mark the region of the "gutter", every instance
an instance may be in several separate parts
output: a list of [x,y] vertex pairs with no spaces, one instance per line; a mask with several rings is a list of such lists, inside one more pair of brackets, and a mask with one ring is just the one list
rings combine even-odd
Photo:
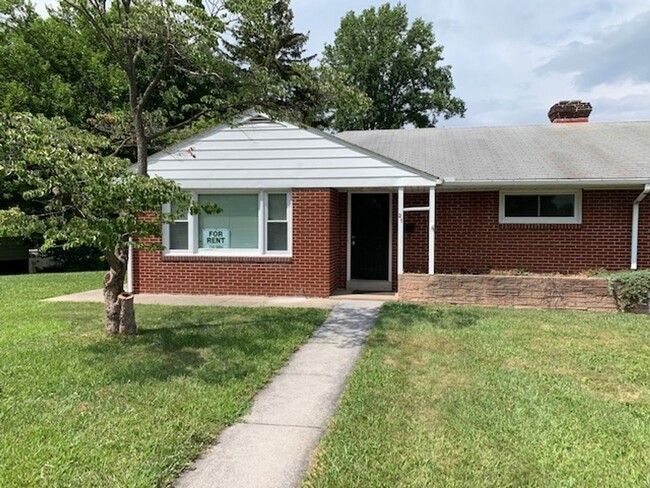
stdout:
[[637,197],[633,203],[632,224],[631,260],[630,270],[637,270],[638,246],[639,220],[639,214],[640,204],[650,192],[650,184],[646,183],[644,189]]
[[632,186],[645,184],[648,182],[647,178],[625,179],[600,179],[596,178],[588,179],[540,179],[518,180],[457,180],[452,177],[443,177],[442,179],[445,187],[462,189],[481,188],[530,187],[554,186],[571,187],[608,187],[606,188],[618,187],[623,188]]

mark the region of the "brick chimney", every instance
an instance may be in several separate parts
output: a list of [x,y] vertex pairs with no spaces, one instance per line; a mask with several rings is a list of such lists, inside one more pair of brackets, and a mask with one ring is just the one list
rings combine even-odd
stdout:
[[548,113],[548,117],[552,123],[569,123],[588,122],[589,115],[592,111],[591,103],[578,100],[565,100],[557,103],[551,107]]

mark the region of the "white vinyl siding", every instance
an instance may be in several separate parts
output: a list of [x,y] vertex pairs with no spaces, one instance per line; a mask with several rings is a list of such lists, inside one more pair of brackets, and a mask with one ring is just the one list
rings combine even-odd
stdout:
[[433,179],[422,176],[416,172],[371,155],[365,151],[351,147],[343,141],[337,141],[325,135],[288,124],[265,121],[247,123],[236,127],[220,127],[152,156],[149,165],[149,175],[172,179],[185,188],[228,189],[336,188],[401,186],[408,187],[430,186]]

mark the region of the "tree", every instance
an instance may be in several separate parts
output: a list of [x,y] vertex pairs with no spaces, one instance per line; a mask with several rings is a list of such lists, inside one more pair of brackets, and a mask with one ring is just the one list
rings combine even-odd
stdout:
[[308,64],[316,55],[305,56],[308,35],[295,32],[293,26],[293,14],[288,0],[273,0],[270,6],[263,6],[242,17],[233,28],[231,32],[233,40],[225,43],[231,58],[236,62],[246,63],[250,66],[262,67],[279,75],[283,80],[288,80],[295,75],[295,64]]
[[298,121],[308,121],[320,110],[325,89],[319,79],[317,70],[309,64],[316,55],[305,55],[308,35],[295,32],[293,25],[293,14],[288,0],[272,0],[269,2],[249,5],[233,24],[230,30],[231,40],[224,41],[227,55],[236,64],[240,66],[245,79],[253,85],[261,83],[267,86],[267,97],[263,104],[267,111]]
[[333,113],[343,106],[350,118],[357,117],[371,107],[366,96],[350,84],[347,76],[330,68],[310,65],[316,55],[306,55],[307,34],[295,32],[293,24],[293,15],[289,0],[271,0],[270,5],[253,3],[230,28],[231,39],[224,42],[228,56],[235,63],[240,66],[252,84],[265,80],[267,97],[262,106],[273,115],[324,129],[330,128]]
[[409,26],[406,7],[398,3],[394,8],[385,3],[377,9],[373,7],[365,10],[359,15],[349,11],[343,18],[332,45],[326,45],[322,64],[346,75],[354,86],[366,94],[372,102],[372,108],[362,117],[351,115],[343,102],[334,117],[333,126],[336,130],[381,129],[395,129],[410,125],[417,127],[433,127],[441,116],[448,118],[465,113],[465,103],[450,94],[454,88],[450,65],[441,65],[443,46],[436,44],[432,23],[418,18]]
[[75,125],[84,126],[88,118],[102,111],[112,111],[115,106],[123,104],[122,93],[115,87],[122,84],[121,73],[108,54],[87,31],[78,30],[71,18],[54,15],[43,18],[36,13],[32,5],[25,0],[0,0],[0,101],[0,111],[41,113],[49,117],[62,116]]
[[[101,151],[107,143],[105,139],[73,127],[63,119],[48,119],[42,116],[0,113],[0,194],[21,195],[22,201],[9,208],[0,209],[0,237],[18,237],[29,238],[36,234],[43,237],[42,251],[60,246],[68,250],[85,246],[101,250],[110,268],[104,278],[105,324],[107,334],[131,334],[137,332],[131,301],[124,299],[124,282],[127,266],[129,245],[143,249],[152,249],[160,247],[151,238],[159,237],[162,224],[187,211],[217,211],[214,207],[200,207],[190,201],[190,196],[174,182],[160,178],[147,178],[129,170],[130,161],[110,156],[102,156]],[[176,203],[175,214],[163,214],[160,209],[167,202]]]
[[[96,126],[123,134],[122,145],[135,144],[138,172],[147,175],[149,143],[159,137],[186,126],[212,111],[220,112],[237,111],[246,108],[239,97],[218,96],[222,91],[227,95],[232,93],[231,87],[236,69],[218,53],[218,47],[225,25],[220,6],[210,13],[196,2],[180,3],[170,0],[61,0],[62,7],[77,13],[79,17],[103,44],[116,64],[124,72],[128,93],[128,109],[122,113],[106,113],[96,119]],[[161,103],[152,103],[155,97],[173,107],[169,110],[161,110]],[[187,86],[190,79],[200,86]],[[189,99],[198,92],[198,99]]]

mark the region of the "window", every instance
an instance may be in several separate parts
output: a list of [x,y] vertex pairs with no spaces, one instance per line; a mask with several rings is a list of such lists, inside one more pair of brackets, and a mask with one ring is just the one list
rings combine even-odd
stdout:
[[258,249],[259,245],[258,204],[258,194],[199,194],[198,199],[199,203],[215,203],[222,211],[217,214],[200,214],[199,219],[199,250],[222,249],[238,249],[243,250]]
[[[169,243],[168,250],[183,250],[187,251],[189,249],[188,228],[189,219],[187,215],[185,217],[174,221],[172,224],[169,224]],[[172,213],[176,211],[176,207],[172,204],[171,209]]]
[[500,192],[500,223],[581,223],[581,195],[579,191],[546,192],[539,191],[535,192]]
[[201,203],[214,203],[221,209],[221,213],[211,214],[190,215],[185,219],[176,221],[163,229],[163,241],[167,254],[195,254],[236,255],[249,256],[271,254],[289,255],[291,251],[291,198],[288,192],[268,192],[242,193],[228,192],[216,193],[192,192],[193,199]]
[[282,193],[280,194],[268,194],[267,217],[267,243],[266,250],[271,252],[276,251],[288,251],[288,223],[287,200],[287,194]]

